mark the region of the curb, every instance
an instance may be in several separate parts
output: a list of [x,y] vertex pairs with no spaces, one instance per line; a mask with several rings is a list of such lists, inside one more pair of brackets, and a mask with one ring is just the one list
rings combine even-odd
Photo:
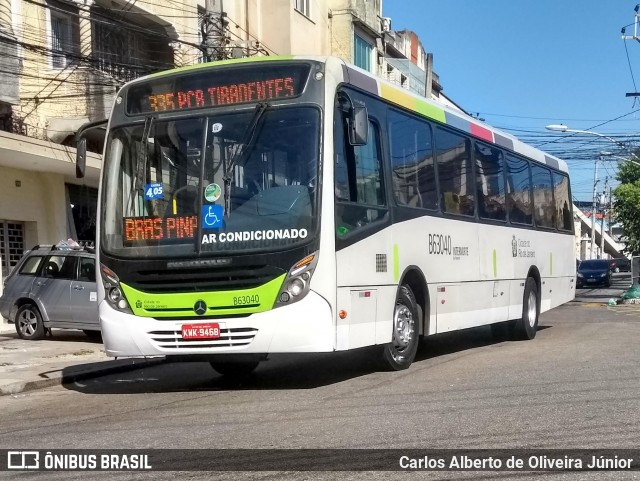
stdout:
[[[120,361],[104,361],[107,363],[118,363],[118,365],[102,366],[94,368],[89,368],[76,372],[64,373],[65,368],[61,371],[59,376],[31,381],[19,381],[4,385],[0,385],[0,396],[16,394],[45,388],[60,385],[72,383],[105,375],[115,374],[132,371],[138,369],[155,366],[166,362],[166,358],[154,358],[149,360],[141,359],[126,360]],[[74,365],[68,368],[73,369]]]

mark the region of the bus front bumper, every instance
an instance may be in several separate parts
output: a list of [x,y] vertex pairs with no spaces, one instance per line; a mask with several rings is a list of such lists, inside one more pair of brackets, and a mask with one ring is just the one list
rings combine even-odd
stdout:
[[[100,322],[106,354],[112,357],[138,357],[147,356],[241,354],[290,353],[301,352],[329,352],[334,350],[335,340],[335,331],[332,313],[329,303],[314,291],[310,291],[303,299],[290,305],[264,312],[252,314],[246,317],[215,319],[190,318],[182,320],[162,320],[145,317],[140,317],[114,310],[103,300],[99,305]],[[208,324],[219,323],[221,334],[220,339],[186,340],[182,339],[182,325],[187,324]]]

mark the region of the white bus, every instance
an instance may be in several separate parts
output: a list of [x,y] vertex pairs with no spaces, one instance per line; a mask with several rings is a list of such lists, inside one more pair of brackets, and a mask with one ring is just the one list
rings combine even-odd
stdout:
[[[243,59],[205,64],[155,74],[126,84],[117,96],[108,126],[100,188],[97,254],[100,265],[98,296],[100,320],[107,355],[119,357],[164,355],[177,360],[207,360],[222,374],[250,373],[269,353],[330,352],[376,345],[388,369],[407,369],[416,355],[419,337],[490,324],[497,331],[528,339],[535,337],[540,313],[573,299],[575,290],[573,218],[569,178],[565,162],[533,148],[462,113],[410,93],[335,58],[296,57]],[[78,167],[83,170],[83,145],[81,141]]]

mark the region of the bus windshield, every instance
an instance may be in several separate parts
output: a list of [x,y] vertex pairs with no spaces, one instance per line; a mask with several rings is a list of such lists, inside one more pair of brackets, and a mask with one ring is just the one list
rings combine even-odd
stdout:
[[103,251],[120,256],[170,257],[220,253],[274,250],[309,241],[315,231],[317,215],[317,185],[320,149],[320,111],[313,107],[269,108],[264,104],[248,111],[166,120],[147,118],[145,123],[132,126],[114,127],[109,138],[105,158],[101,243]]

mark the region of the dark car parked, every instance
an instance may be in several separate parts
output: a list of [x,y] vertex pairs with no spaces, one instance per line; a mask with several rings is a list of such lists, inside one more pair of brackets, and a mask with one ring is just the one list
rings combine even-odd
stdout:
[[602,259],[598,260],[584,260],[579,265],[577,273],[577,287],[603,285],[606,287],[610,287],[611,283],[611,277],[610,262],[607,260]]
[[3,294],[0,298],[0,315],[16,325],[16,331],[21,338],[33,340],[42,339],[49,328],[80,329],[92,338],[99,339],[101,335],[98,316],[95,259],[93,251],[82,249],[60,248],[56,246],[37,246],[27,252],[5,281]]
[[610,270],[616,273],[621,272],[631,272],[631,261],[626,258],[619,258],[615,259],[610,259]]

